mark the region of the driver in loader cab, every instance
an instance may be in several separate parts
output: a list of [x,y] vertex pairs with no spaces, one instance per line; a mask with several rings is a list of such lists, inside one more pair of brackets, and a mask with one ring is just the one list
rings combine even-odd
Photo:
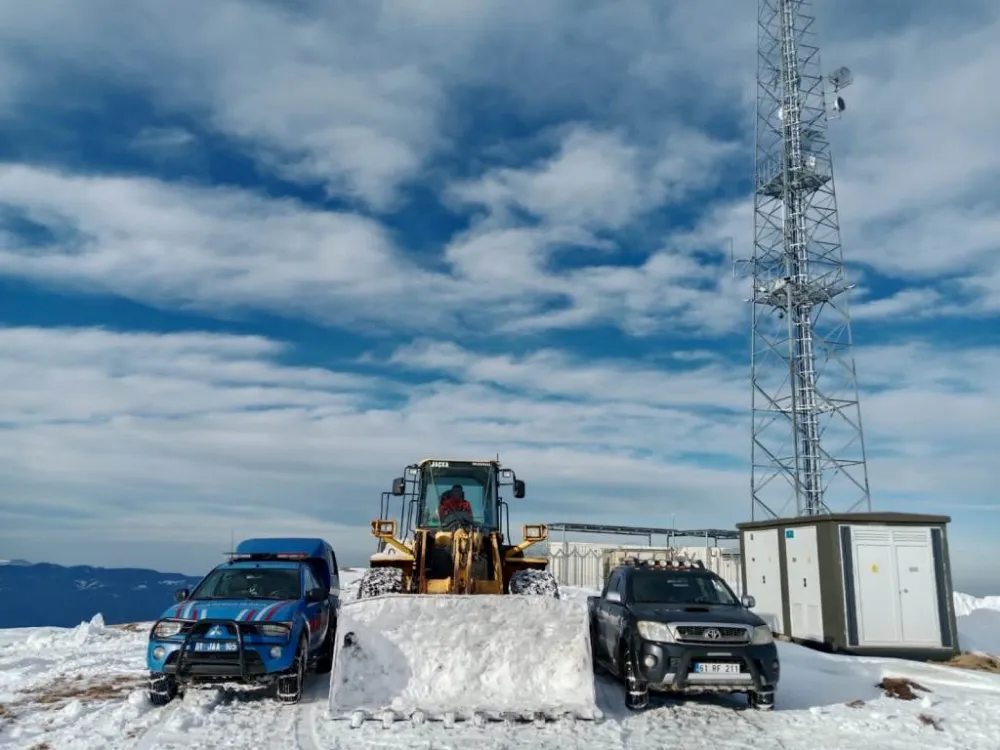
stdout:
[[463,486],[456,484],[442,495],[438,510],[439,521],[442,529],[454,529],[461,525],[473,525],[475,521],[471,505],[465,497]]

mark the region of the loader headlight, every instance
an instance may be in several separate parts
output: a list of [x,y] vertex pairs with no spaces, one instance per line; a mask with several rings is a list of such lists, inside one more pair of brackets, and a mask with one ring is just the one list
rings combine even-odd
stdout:
[[271,637],[280,637],[287,638],[291,631],[291,623],[279,622],[281,623],[262,623],[257,626],[261,635]]
[[183,625],[182,621],[164,620],[156,624],[153,631],[154,638],[168,638],[178,634],[181,630]]
[[767,645],[774,642],[773,634],[767,625],[755,627],[751,639],[751,644],[756,645]]
[[667,624],[650,621],[639,621],[637,624],[637,629],[641,637],[646,640],[668,643],[676,642],[674,635]]

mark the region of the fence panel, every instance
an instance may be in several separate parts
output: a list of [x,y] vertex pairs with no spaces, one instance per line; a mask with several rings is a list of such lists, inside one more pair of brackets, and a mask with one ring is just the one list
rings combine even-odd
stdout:
[[597,590],[602,589],[607,576],[611,569],[628,557],[666,560],[678,555],[702,561],[705,566],[720,576],[738,594],[742,594],[742,578],[739,551],[734,549],[714,547],[682,547],[678,548],[613,545],[581,542],[550,542],[548,546],[549,568],[561,586],[571,586]]

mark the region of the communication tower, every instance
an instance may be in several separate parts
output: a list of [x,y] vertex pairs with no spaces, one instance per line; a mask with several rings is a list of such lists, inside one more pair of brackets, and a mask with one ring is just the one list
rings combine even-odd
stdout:
[[[788,516],[793,502],[796,516],[871,510],[865,451],[846,292],[854,285],[847,283],[843,261],[827,121],[839,117],[846,105],[839,92],[853,81],[850,70],[842,68],[823,76],[809,0],[759,0],[753,257],[746,263],[752,277],[751,409],[752,413],[751,472],[752,518]],[[828,99],[825,80],[833,89]]]

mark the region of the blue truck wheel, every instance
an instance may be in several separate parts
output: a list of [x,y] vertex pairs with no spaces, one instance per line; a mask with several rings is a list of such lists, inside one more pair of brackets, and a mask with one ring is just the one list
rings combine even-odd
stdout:
[[298,703],[301,699],[305,676],[308,657],[307,639],[304,636],[300,638],[291,669],[286,673],[280,675],[277,680],[277,698],[279,702],[291,704]]
[[332,619],[316,660],[315,670],[317,674],[327,674],[332,671],[336,633],[336,619]]
[[161,673],[150,673],[148,680],[148,689],[147,694],[150,701],[154,706],[163,706],[167,704],[176,697],[178,691],[177,682],[172,676]]

